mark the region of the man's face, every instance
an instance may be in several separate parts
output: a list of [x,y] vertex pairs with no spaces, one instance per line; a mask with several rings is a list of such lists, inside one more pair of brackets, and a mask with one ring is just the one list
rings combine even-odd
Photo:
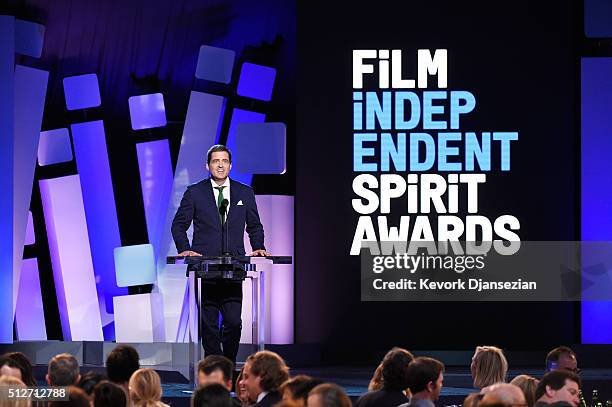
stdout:
[[245,387],[250,399],[253,400],[257,400],[258,395],[263,392],[263,390],[260,385],[260,377],[252,374],[251,369],[250,363],[246,363],[244,369],[242,383]]
[[554,390],[547,386],[546,387],[546,392],[550,399],[551,403],[563,401],[571,404],[572,406],[577,407],[579,403],[579,388],[577,383],[571,380],[566,379],[565,384],[562,388],[558,390]]
[[323,401],[321,395],[317,394],[312,394],[314,395],[309,395],[307,401],[307,406],[310,407],[324,407]]
[[577,361],[575,356],[570,354],[564,354],[560,355],[558,363],[557,370],[565,370],[570,371],[574,373],[578,373],[577,365]]
[[231,168],[230,158],[228,152],[223,151],[212,152],[210,162],[206,166],[212,177],[216,181],[224,181],[228,176],[229,172]]
[[225,379],[223,373],[220,369],[216,369],[209,374],[205,374],[202,370],[198,372],[198,385],[201,386],[212,383],[216,383],[221,384],[226,387],[231,392],[231,381]]
[[443,384],[443,375],[444,374],[440,373],[438,378],[436,382],[435,381],[435,386],[432,390],[432,394],[431,399],[433,401],[437,401],[439,398]]

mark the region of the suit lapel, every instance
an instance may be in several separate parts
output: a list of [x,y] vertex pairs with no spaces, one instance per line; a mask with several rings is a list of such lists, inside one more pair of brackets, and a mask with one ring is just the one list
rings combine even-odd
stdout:
[[214,190],[213,192],[212,182],[209,177],[204,183],[204,187],[208,210],[215,214],[217,219],[219,220],[218,224],[221,225],[221,223],[218,208],[215,199]]

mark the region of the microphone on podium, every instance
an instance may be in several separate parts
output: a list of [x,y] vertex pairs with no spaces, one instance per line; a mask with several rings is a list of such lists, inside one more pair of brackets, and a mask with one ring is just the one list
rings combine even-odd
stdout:
[[228,236],[226,216],[227,214],[227,208],[230,202],[226,199],[223,199],[219,207],[219,212],[221,216],[222,225],[221,242],[221,246],[222,250],[221,251],[223,256],[229,255],[228,246]]

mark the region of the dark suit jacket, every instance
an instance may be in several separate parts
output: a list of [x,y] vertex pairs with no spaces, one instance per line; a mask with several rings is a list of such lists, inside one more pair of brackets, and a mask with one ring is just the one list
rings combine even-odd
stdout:
[[258,403],[257,403],[252,407],[273,407],[273,406],[281,401],[281,397],[279,392],[270,392]]
[[[189,186],[184,194],[172,224],[171,230],[178,253],[188,250],[194,251],[207,256],[221,255],[221,222],[210,178]],[[228,238],[228,251],[233,255],[245,255],[244,240],[245,225],[253,250],[265,249],[264,242],[264,231],[259,216],[253,190],[249,186],[230,179],[230,206],[227,218]],[[186,232],[193,221],[194,228],[193,240],[190,245]]]
[[357,407],[396,407],[403,403],[407,403],[409,400],[402,391],[388,391],[384,389],[371,392],[365,394],[358,399],[355,405]]

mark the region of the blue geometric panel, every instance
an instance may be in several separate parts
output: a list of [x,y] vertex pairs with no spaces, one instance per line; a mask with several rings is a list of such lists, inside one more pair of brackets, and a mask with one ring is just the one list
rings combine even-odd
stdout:
[[100,106],[101,102],[97,76],[96,74],[87,74],[63,78],[63,82],[67,109],[72,110],[82,109]]
[[119,247],[114,249],[114,256],[117,284],[117,286],[122,287],[135,286],[139,285],[152,284],[156,281],[156,267],[153,246],[150,244],[143,244],[139,245]]
[[31,211],[28,211],[28,216],[27,221],[26,232],[25,236],[24,245],[31,245],[35,243],[35,237],[34,230],[33,219]]
[[240,77],[237,90],[238,95],[239,95],[265,101],[270,101],[274,84],[277,69],[260,65],[249,63],[244,63],[242,66]]
[[44,26],[39,24],[27,21],[16,19],[15,22],[15,52],[24,55],[32,56],[39,59],[42,53],[45,30]]
[[[232,157],[233,162],[240,162],[241,160],[240,154],[237,150],[236,129],[239,123],[261,123],[265,122],[265,114],[236,108],[233,110],[227,137],[226,146],[233,152]],[[252,173],[244,172],[241,171],[237,168],[233,168],[230,173],[230,177],[233,179],[251,186],[252,178]]]
[[40,166],[44,166],[58,163],[71,161],[73,159],[72,150],[69,133],[67,128],[62,128],[58,129],[46,131],[40,133],[40,140],[38,150],[38,161]]
[[195,76],[199,79],[203,79],[226,84],[230,84],[235,56],[235,52],[231,50],[203,45],[200,47]]
[[286,127],[284,123],[241,123],[236,126],[236,158],[234,161],[235,168],[241,172],[247,172],[255,174],[281,174],[285,172],[286,168]]
[[156,93],[154,94],[150,94],[130,97],[128,100],[131,122],[132,129],[137,130],[150,128],[161,127],[166,125],[165,107],[162,93]]
[[612,37],[612,24],[610,23],[612,20],[612,3],[608,0],[584,0],[584,24],[585,36],[593,38],[607,38]]

